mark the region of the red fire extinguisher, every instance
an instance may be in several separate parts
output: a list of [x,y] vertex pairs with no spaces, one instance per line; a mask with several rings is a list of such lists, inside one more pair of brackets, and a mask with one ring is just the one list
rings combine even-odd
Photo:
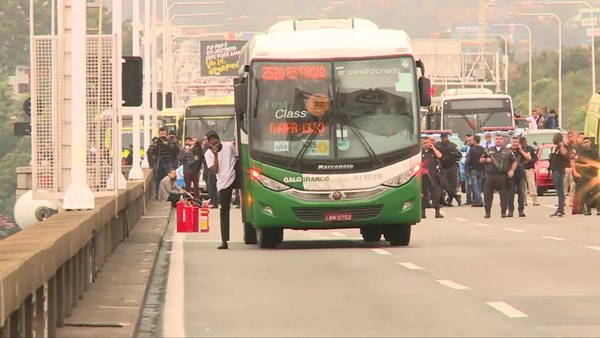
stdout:
[[202,206],[200,210],[200,232],[209,232],[209,205],[209,201],[203,201]]

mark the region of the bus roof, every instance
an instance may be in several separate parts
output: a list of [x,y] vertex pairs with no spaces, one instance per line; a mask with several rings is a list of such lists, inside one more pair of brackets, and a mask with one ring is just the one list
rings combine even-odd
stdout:
[[318,26],[304,30],[293,30],[295,20],[290,20],[276,24],[270,29],[270,33],[255,36],[242,50],[241,59],[243,64],[249,64],[250,60],[259,59],[270,60],[299,60],[344,58],[378,57],[406,55],[414,55],[410,39],[406,31],[381,29],[374,25],[357,25],[353,27],[345,27],[337,28]]
[[492,98],[501,99],[512,99],[510,95],[502,94],[495,94],[491,93],[493,94],[465,94],[453,95],[439,96],[441,97],[432,98],[433,103],[434,102],[440,102],[448,100],[473,99],[487,99],[485,98],[494,99]]
[[200,106],[223,105],[234,105],[234,96],[227,96],[225,97],[197,97],[192,99],[186,103],[186,107],[196,106]]

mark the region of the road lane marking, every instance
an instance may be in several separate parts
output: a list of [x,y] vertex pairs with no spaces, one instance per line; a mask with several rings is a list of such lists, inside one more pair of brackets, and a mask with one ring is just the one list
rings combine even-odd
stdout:
[[525,233],[526,231],[521,229],[505,228],[504,230],[517,233]]
[[347,237],[347,235],[343,233],[337,232],[331,232],[330,234],[335,237]]
[[550,236],[541,236],[541,238],[552,240],[559,241],[566,241],[566,239],[565,238]]
[[586,248],[593,250],[600,251],[600,247],[596,246],[586,246]]
[[187,236],[186,234],[174,233],[172,239],[172,249],[171,251],[167,283],[167,290],[165,298],[163,325],[163,333],[165,337],[185,337],[184,315],[185,297],[184,291],[185,287],[184,282],[184,259],[183,244]]
[[398,264],[408,269],[413,270],[424,270],[423,268],[413,263],[409,262],[398,262]]
[[462,218],[455,217],[454,220],[461,222],[467,222],[467,220]]
[[380,255],[391,255],[391,252],[387,251],[383,249],[376,248],[374,249],[370,249],[374,252]]
[[494,301],[496,302],[487,302],[488,305],[510,318],[524,318],[529,316],[508,304],[504,302],[498,301]]
[[484,223],[478,223],[475,225],[479,226],[484,227],[492,227],[492,225]]
[[558,206],[545,204],[542,206],[553,209],[558,208],[556,207]]
[[450,280],[437,280],[437,282],[443,285],[456,290],[466,290],[470,289],[469,287],[465,286]]

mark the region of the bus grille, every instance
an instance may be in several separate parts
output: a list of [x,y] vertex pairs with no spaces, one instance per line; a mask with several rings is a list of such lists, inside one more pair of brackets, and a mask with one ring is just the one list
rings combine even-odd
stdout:
[[300,207],[292,208],[292,210],[298,219],[304,221],[325,221],[325,213],[352,213],[352,220],[359,221],[374,219],[378,216],[383,206],[384,205],[381,204],[375,205],[360,207],[343,207],[339,208],[331,207]]

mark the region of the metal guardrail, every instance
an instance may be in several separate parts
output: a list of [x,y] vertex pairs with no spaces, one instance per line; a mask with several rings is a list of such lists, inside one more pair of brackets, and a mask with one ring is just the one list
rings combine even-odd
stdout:
[[[153,185],[151,170],[145,170],[143,182],[129,182],[126,190],[121,191],[117,197],[97,198],[95,210],[63,212],[0,242],[0,337],[56,337],[56,328],[64,326],[65,319],[71,316],[78,302],[96,279],[106,260],[123,240],[128,237],[131,230],[143,214],[145,203],[152,197]],[[118,217],[114,214],[118,209]]]

